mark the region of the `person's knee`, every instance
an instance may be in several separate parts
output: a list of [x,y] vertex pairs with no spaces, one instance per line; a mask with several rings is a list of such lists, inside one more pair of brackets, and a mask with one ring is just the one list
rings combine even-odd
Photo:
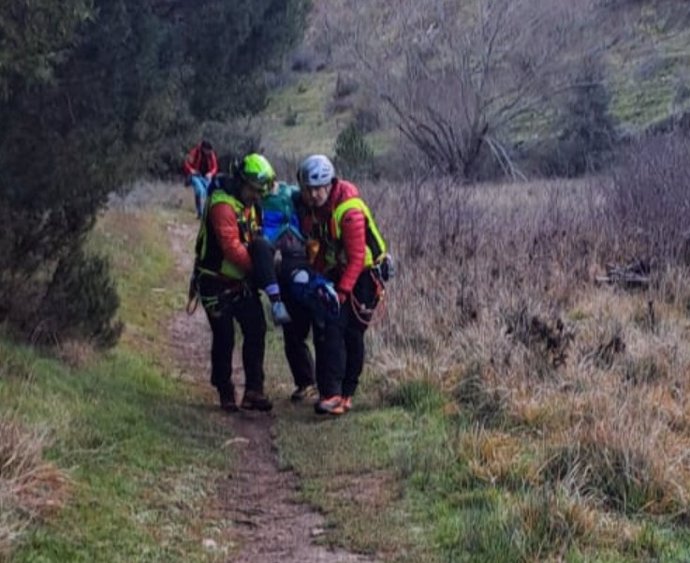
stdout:
[[270,242],[265,238],[261,236],[252,239],[249,245],[249,252],[253,255],[270,257],[272,260],[273,254],[273,248]]
[[199,197],[204,197],[206,193],[206,187],[202,179],[202,178],[195,176],[191,178],[191,184],[194,190],[195,194]]

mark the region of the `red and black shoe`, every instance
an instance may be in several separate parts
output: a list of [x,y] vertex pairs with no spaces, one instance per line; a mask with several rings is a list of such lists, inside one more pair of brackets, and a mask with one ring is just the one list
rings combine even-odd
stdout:
[[342,405],[342,397],[339,395],[335,395],[330,397],[322,398],[314,405],[315,412],[319,414],[343,415],[345,411]]

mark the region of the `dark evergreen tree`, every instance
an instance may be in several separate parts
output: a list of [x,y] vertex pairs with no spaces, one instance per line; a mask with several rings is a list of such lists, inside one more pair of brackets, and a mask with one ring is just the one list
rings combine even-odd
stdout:
[[[70,266],[69,262],[90,260],[80,248],[110,192],[151,168],[165,139],[188,137],[202,120],[226,118],[254,112],[263,106],[266,93],[261,83],[262,71],[280,57],[301,31],[307,4],[307,0],[61,0],[10,0],[0,6],[0,190],[0,319],[33,331],[37,325],[52,327],[47,332],[53,333],[70,320],[63,317],[47,322],[41,309],[48,287],[56,287],[56,272],[93,272],[80,289],[73,281],[60,291],[74,290],[77,301],[91,283],[100,285],[105,293],[114,291],[107,281],[107,269],[96,263]],[[104,294],[103,314],[112,316],[112,297]]]
[[611,159],[612,150],[616,140],[616,122],[609,110],[610,104],[610,95],[603,81],[603,73],[598,65],[592,63],[587,65],[567,97],[565,106],[561,113],[557,126],[559,132],[547,163],[547,172],[551,175],[572,177],[599,170]]

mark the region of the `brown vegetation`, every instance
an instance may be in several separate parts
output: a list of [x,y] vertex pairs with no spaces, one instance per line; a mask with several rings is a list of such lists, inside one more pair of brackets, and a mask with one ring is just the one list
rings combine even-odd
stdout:
[[[598,13],[599,3],[589,0],[565,3],[560,0],[494,0],[483,2],[448,2],[444,0],[422,3],[410,1],[391,3],[374,2],[365,7],[351,0],[342,0],[326,11],[316,10],[314,27],[320,31],[311,41],[329,43],[339,58],[333,63],[342,68],[354,67],[352,73],[365,85],[370,96],[379,100],[404,138],[417,148],[424,163],[444,173],[468,179],[484,175],[481,168],[488,166],[513,176],[521,175],[513,162],[511,137],[516,124],[553,112],[555,97],[583,83],[581,67],[592,67],[602,46],[585,37]],[[343,26],[353,31],[345,38],[340,30]],[[571,55],[577,48],[582,54],[575,60]]]
[[[459,186],[451,181],[411,181],[380,191],[377,220],[393,242],[400,275],[392,282],[386,320],[373,335],[379,367],[396,379],[426,376],[452,392],[455,403],[475,422],[478,433],[455,444],[459,456],[467,461],[478,480],[558,491],[550,505],[580,534],[609,528],[611,514],[628,515],[639,512],[685,519],[690,511],[690,427],[688,395],[690,360],[687,344],[690,271],[681,251],[688,208],[684,192],[690,167],[679,158],[688,151],[687,140],[680,136],[648,140],[632,147],[630,160],[610,177],[547,183]],[[609,263],[625,263],[640,258],[651,264],[649,287],[601,286],[593,282]]]
[[43,450],[46,444],[46,434],[35,431],[29,431],[12,418],[4,416],[0,420],[0,559],[9,554],[28,524],[61,507],[66,497],[68,481],[64,473],[43,459]]

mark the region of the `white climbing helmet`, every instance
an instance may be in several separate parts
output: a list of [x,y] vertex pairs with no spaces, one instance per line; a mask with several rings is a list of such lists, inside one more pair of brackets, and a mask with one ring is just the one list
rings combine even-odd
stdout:
[[330,184],[335,176],[335,170],[333,165],[329,158],[324,155],[316,154],[308,157],[300,164],[297,174],[297,179],[300,185],[306,187],[316,187]]

